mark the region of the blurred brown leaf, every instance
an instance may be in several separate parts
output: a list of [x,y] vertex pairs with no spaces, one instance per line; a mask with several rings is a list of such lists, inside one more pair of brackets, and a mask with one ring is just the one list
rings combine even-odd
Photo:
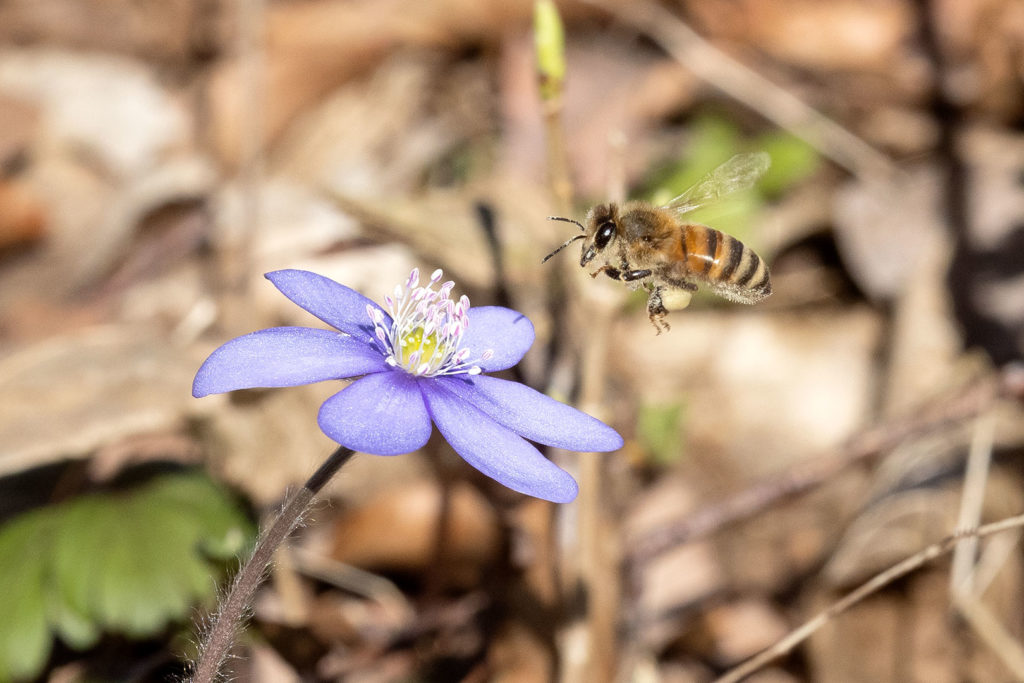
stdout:
[[61,460],[85,457],[101,446],[135,434],[178,429],[190,398],[192,369],[181,362],[181,352],[150,332],[124,327],[107,327],[87,330],[34,345],[0,359],[0,474],[9,474]]
[[775,57],[798,66],[822,70],[869,69],[889,69],[901,54],[902,44],[914,30],[912,9],[907,3],[872,0],[791,0],[781,3],[770,0],[741,0],[721,8],[698,2],[689,3],[706,28],[731,40],[761,48]]
[[21,97],[17,97],[6,94],[0,94],[0,147],[0,167],[9,165],[28,148],[40,125],[40,107]]
[[943,230],[940,201],[940,172],[933,164],[909,170],[905,175],[892,179],[878,179],[866,182],[851,182],[836,193],[834,215],[836,240],[845,264],[858,285],[873,298],[880,300],[892,299],[907,286],[907,282],[914,277],[920,260]]
[[23,182],[6,180],[0,177],[0,250],[16,246],[34,243],[44,236],[46,227],[46,218],[45,209],[34,194]]
[[773,644],[788,633],[789,627],[786,621],[770,603],[762,600],[747,600],[728,603],[711,608],[702,618],[702,625],[708,632],[706,636],[714,650],[708,654],[713,661],[723,666],[732,666],[750,657]]
[[[679,630],[680,612],[723,589],[723,574],[710,544],[706,542],[697,542],[678,547],[655,558],[643,566],[634,568],[633,582],[640,592],[635,596],[634,618],[638,621],[636,625],[646,646],[655,650],[662,648],[675,637]],[[658,528],[693,511],[696,504],[696,497],[689,482],[681,477],[664,477],[639,499],[625,520],[626,547],[631,539],[645,536]]]
[[365,568],[425,572],[432,564],[444,569],[438,576],[448,585],[476,585],[487,567],[495,560],[501,539],[495,511],[474,488],[460,482],[446,489],[437,482],[422,480],[382,490],[374,497],[344,514],[334,525],[335,541],[331,555],[336,560]]
[[219,0],[171,0],[151,5],[125,0],[108,0],[83,3],[72,0],[48,0],[42,3],[31,0],[13,0],[0,4],[0,43],[33,42],[53,44],[85,50],[135,53],[149,58],[185,60],[193,50],[204,46],[195,44],[198,22],[211,23],[227,5]]
[[693,460],[687,467],[707,466],[716,471],[729,470],[751,478],[768,473],[840,443],[867,420],[873,397],[873,359],[880,332],[880,319],[865,309],[852,309],[840,315],[806,312],[796,315],[758,315],[735,310],[717,312],[692,308],[670,316],[671,332],[656,336],[644,312],[628,318],[616,331],[618,352],[612,360],[614,371],[628,380],[636,395],[655,401],[683,401],[685,450]]

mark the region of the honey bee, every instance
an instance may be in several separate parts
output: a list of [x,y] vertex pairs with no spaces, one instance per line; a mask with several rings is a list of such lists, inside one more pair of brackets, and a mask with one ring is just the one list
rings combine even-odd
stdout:
[[682,217],[696,209],[735,191],[751,186],[769,167],[771,158],[764,152],[736,155],[709,173],[689,189],[663,206],[657,207],[641,201],[597,205],[588,212],[584,224],[565,217],[549,218],[578,225],[583,234],[572,237],[544,258],[543,263],[576,240],[583,240],[580,266],[585,267],[600,256],[601,266],[591,274],[593,278],[602,272],[612,279],[623,281],[633,289],[644,287],[649,293],[647,305],[650,320],[659,334],[670,327],[664,320],[669,310],[684,308],[700,284],[726,299],[751,305],[769,296],[772,288],[767,265],[754,251],[735,238],[705,225],[685,221]]

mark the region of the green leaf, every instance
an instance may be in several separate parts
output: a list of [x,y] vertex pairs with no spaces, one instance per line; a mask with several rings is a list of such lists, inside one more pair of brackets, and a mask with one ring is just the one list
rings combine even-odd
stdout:
[[216,585],[216,576],[203,551],[209,540],[219,541],[231,530],[245,538],[251,530],[226,494],[206,478],[193,475],[172,475],[155,480],[121,503],[129,514],[120,523],[118,533],[107,543],[105,572],[97,587],[100,602],[95,616],[105,627],[139,637],[151,635],[165,627],[168,622],[185,617],[191,604],[212,595]]
[[24,515],[5,526],[0,532],[0,584],[8,588],[0,592],[0,680],[34,678],[42,671],[52,647],[52,638],[47,626],[46,603],[44,591],[44,581],[51,522],[46,514],[38,512]]
[[[160,573],[147,572],[146,555],[153,548],[144,542],[147,534],[160,535],[161,530],[153,525],[154,518],[137,500],[146,493],[141,490],[130,499],[110,506],[108,511],[124,514],[124,519],[116,521],[112,519],[110,525],[117,524],[104,549],[104,569],[94,589],[98,592],[96,617],[106,629],[122,632],[135,637],[144,637],[158,632],[166,622],[179,615],[163,613],[150,598],[152,590],[159,580]],[[173,569],[160,566],[157,572]],[[160,559],[167,560],[166,553],[162,552]]]
[[819,154],[807,143],[787,133],[775,132],[759,137],[755,143],[756,147],[765,151],[772,157],[773,163],[759,184],[760,189],[768,196],[776,196],[814,173],[820,162]]
[[682,439],[682,403],[668,403],[666,404],[643,404],[640,409],[637,424],[637,433],[639,440],[655,464],[667,465],[679,460],[683,454]]
[[198,540],[203,551],[211,557],[222,560],[236,557],[250,545],[254,530],[248,520],[239,514],[236,504],[208,478],[167,477],[151,493],[153,502],[162,501],[167,512],[180,516],[185,509],[203,532]]
[[51,509],[56,521],[56,532],[52,549],[51,571],[54,591],[66,604],[66,610],[90,619],[95,615],[97,595],[94,589],[103,572],[105,541],[102,535],[106,518],[103,499],[97,496],[87,496]]
[[82,650],[92,647],[99,640],[101,632],[97,624],[85,615],[76,611],[55,592],[51,590],[47,596],[47,620],[54,632],[68,645],[77,650]]
[[210,565],[198,552],[200,545],[196,531],[202,529],[202,520],[171,506],[147,499],[152,508],[146,513],[151,516],[153,528],[162,530],[159,535],[150,535],[140,538],[140,562],[146,562],[139,570],[150,577],[150,601],[155,605],[159,605],[161,610],[177,619],[187,616],[190,607],[196,600],[202,600],[211,595],[216,583],[217,576]]
[[656,205],[663,205],[692,186],[706,174],[738,152],[741,146],[739,132],[735,125],[720,116],[704,116],[695,120],[691,125],[691,139],[686,148],[685,157],[657,172],[654,178],[655,191],[649,195],[649,201]]
[[739,152],[743,146],[739,129],[736,125],[726,118],[718,115],[705,115],[695,119],[691,126],[692,139],[687,148],[687,161],[691,167],[687,187],[692,184],[709,171]]
[[186,618],[193,603],[212,597],[221,570],[210,559],[225,559],[251,542],[253,527],[229,495],[200,472],[162,476],[130,491],[88,495],[19,517],[0,528],[0,584],[19,588],[0,592],[0,681],[39,675],[52,647],[52,633],[58,634],[69,646],[80,649],[94,645],[103,631],[116,631],[132,637],[149,637],[163,630],[169,624]]

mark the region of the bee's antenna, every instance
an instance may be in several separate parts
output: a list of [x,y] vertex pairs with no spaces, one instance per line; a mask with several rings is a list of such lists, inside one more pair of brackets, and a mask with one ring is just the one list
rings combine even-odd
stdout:
[[547,220],[553,220],[565,222],[572,223],[578,226],[581,231],[585,232],[585,228],[580,222],[573,219],[563,217],[553,216],[549,216]]
[[[547,261],[560,251],[574,242],[578,240],[585,239],[585,235],[581,234],[573,237],[568,240],[548,255],[542,260],[542,264]],[[555,220],[562,220],[568,222],[576,222],[569,219],[559,218],[552,218]]]

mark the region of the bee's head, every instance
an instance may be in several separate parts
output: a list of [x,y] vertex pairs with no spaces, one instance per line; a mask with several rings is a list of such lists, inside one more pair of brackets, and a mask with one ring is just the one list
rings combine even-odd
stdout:
[[561,217],[549,217],[549,219],[572,223],[578,226],[583,234],[573,236],[544,258],[542,262],[545,262],[570,244],[578,240],[584,240],[580,263],[581,267],[585,266],[608,246],[617,233],[618,208],[613,204],[601,204],[591,209],[586,218],[586,225],[572,219]]
[[614,204],[600,204],[591,209],[586,218],[586,238],[583,246],[580,263],[581,267],[585,266],[589,263],[613,241],[617,234],[618,214],[618,207]]

